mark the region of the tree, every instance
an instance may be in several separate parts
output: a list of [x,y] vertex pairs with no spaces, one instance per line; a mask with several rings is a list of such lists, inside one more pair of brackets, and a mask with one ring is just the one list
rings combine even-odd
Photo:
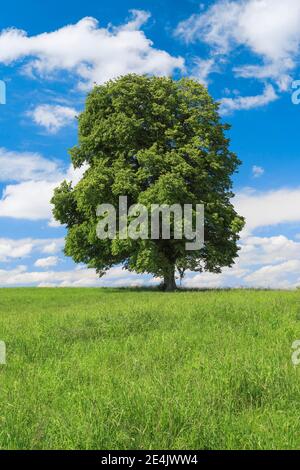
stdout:
[[[177,81],[170,78],[147,77],[130,74],[94,88],[87,98],[85,110],[79,117],[79,142],[70,152],[74,167],[89,166],[81,180],[75,187],[65,181],[56,189],[52,200],[54,217],[67,227],[65,255],[96,269],[101,277],[112,265],[121,264],[127,269],[163,278],[166,291],[176,289],[175,274],[177,270],[182,278],[186,270],[220,273],[223,266],[232,266],[238,253],[238,235],[244,224],[244,219],[237,214],[231,202],[233,197],[231,176],[237,171],[240,162],[236,155],[229,150],[229,140],[224,134],[230,127],[221,121],[218,112],[219,105],[209,95],[205,87],[193,80],[185,78]],[[205,204],[205,247],[196,251],[185,251],[186,240],[135,240],[118,238],[101,240],[97,238],[96,230],[98,219],[96,213],[98,204],[107,203],[118,208],[119,196],[128,196],[129,204],[140,203],[148,207],[152,204]]]

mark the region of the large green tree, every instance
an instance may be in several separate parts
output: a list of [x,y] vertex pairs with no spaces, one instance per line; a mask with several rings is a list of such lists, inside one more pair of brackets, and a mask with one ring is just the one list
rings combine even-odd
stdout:
[[[223,266],[232,266],[238,253],[238,235],[244,224],[244,219],[237,214],[232,204],[232,177],[240,163],[236,155],[229,150],[229,140],[224,134],[230,127],[221,121],[218,112],[218,103],[214,102],[204,86],[191,79],[174,80],[170,78],[147,77],[131,74],[94,88],[87,98],[85,109],[79,116],[79,143],[70,151],[74,168],[88,163],[88,168],[80,182],[74,187],[65,181],[56,189],[52,200],[54,217],[67,227],[65,254],[75,260],[86,264],[102,275],[113,265],[122,264],[126,269],[163,278],[166,290],[172,290],[176,287],[175,278],[176,270],[183,276],[186,270],[220,272]],[[140,203],[148,207],[152,204],[205,204],[205,246],[198,251],[186,251],[186,240],[162,240],[144,240],[98,239],[96,232],[98,220],[96,213],[98,204],[108,203],[118,207],[119,197],[127,195],[129,204]]]

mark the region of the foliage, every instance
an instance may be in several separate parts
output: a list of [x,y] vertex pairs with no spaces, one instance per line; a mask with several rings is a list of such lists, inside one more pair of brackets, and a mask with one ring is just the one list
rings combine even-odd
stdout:
[[[203,86],[191,79],[174,80],[167,78],[128,75],[95,88],[88,96],[85,109],[79,118],[79,144],[70,151],[74,167],[90,165],[82,180],[74,187],[65,182],[56,190],[53,199],[55,218],[68,227],[65,252],[77,262],[82,262],[96,269],[102,276],[113,264],[122,263],[126,269],[161,277],[172,287],[175,268],[184,273],[186,269],[203,271],[220,272],[222,267],[232,265],[238,252],[237,244],[238,235],[244,224],[243,218],[236,213],[231,202],[233,196],[231,177],[240,163],[236,155],[229,150],[229,140],[224,136],[229,127],[221,122],[218,113],[218,107]],[[205,246],[202,250],[187,252],[185,248],[186,240],[120,240],[99,240],[96,235],[97,218],[96,209],[99,204],[106,203],[118,208],[119,196],[127,195],[129,204],[142,203],[148,208],[153,204],[205,204]]]

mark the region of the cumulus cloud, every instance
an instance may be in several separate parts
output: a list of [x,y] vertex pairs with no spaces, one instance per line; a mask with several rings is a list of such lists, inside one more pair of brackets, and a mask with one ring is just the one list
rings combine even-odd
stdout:
[[217,52],[228,53],[235,47],[242,44],[248,47],[254,52],[272,60],[288,57],[292,54],[298,53],[300,40],[299,24],[300,16],[300,5],[298,0],[263,0],[218,0],[206,12],[194,15],[179,24],[175,33],[190,42],[200,38],[215,48]]
[[111,268],[107,275],[100,279],[95,270],[85,268],[66,271],[28,271],[26,267],[22,265],[10,270],[0,270],[0,285],[5,286],[29,286],[33,285],[41,287],[102,287],[115,286],[113,287],[152,285],[158,282],[150,276],[143,276],[129,272],[124,270],[118,266]]
[[241,0],[218,0],[205,11],[194,15],[178,24],[175,34],[188,42],[200,40],[208,44],[213,50],[213,55],[229,55],[232,50],[243,47],[257,56],[260,62],[254,66],[245,65],[237,69],[238,75],[263,79],[269,78],[275,80],[280,89],[285,90],[290,82],[290,73],[296,66],[300,42],[300,4],[298,0]]
[[64,239],[55,239],[51,240],[47,239],[36,239],[28,238],[15,240],[15,239],[4,238],[0,238],[0,260],[2,263],[11,261],[17,259],[22,259],[34,254],[35,253],[50,253],[49,247],[51,247],[51,253],[56,253],[62,250],[64,242]]
[[173,57],[164,50],[156,49],[151,41],[140,28],[149,17],[147,12],[132,10],[132,19],[119,27],[100,27],[96,19],[89,17],[81,19],[78,23],[65,26],[53,32],[47,32],[33,36],[28,36],[26,32],[15,28],[3,30],[0,34],[0,63],[9,65],[18,61],[23,61],[23,69],[26,73],[46,77],[52,77],[62,71],[74,74],[79,78],[79,88],[86,89],[91,87],[94,82],[102,83],[112,78],[129,73],[164,75],[170,75],[177,69],[184,69],[184,60],[180,57]]
[[260,227],[264,227],[277,225],[285,223],[300,222],[300,208],[299,204],[300,196],[300,188],[288,189],[282,189],[266,191],[244,190],[237,194],[235,201],[235,206],[238,212],[245,217],[247,222],[246,229],[248,231],[252,231]]
[[292,82],[292,78],[287,72],[294,70],[294,63],[290,60],[286,60],[281,64],[253,65],[247,65],[233,68],[234,72],[237,77],[248,78],[255,78],[260,80],[271,79],[275,81],[280,91],[286,91],[290,86]]
[[130,10],[132,16],[132,20],[118,28],[119,30],[132,31],[138,30],[148,21],[151,16],[151,13],[147,11],[146,11],[134,9]]
[[45,258],[41,258],[35,261],[34,265],[37,267],[41,268],[45,268],[52,267],[57,265],[59,260],[58,257],[52,256]]
[[249,268],[253,266],[266,265],[273,265],[282,263],[286,261],[292,261],[296,259],[300,259],[300,243],[296,241],[289,239],[286,236],[280,235],[279,236],[265,237],[249,236],[242,239],[240,255],[238,262],[239,266],[245,267]]
[[[259,287],[292,288],[300,284],[299,272],[300,254],[300,241],[292,240],[282,235],[269,237],[261,237],[249,235],[242,238],[240,245],[241,249],[235,265],[231,268],[225,268],[221,274],[203,273],[188,273],[182,284],[187,287]],[[76,287],[85,286],[114,287],[129,286],[156,285],[161,281],[148,275],[144,276],[124,270],[119,266],[112,267],[106,276],[100,279],[94,269],[88,269],[83,265],[79,265],[74,269],[67,271],[51,271],[47,269],[58,265],[59,258],[54,255],[62,250],[64,243],[64,239],[33,239],[29,238],[20,240],[0,239],[0,262],[6,262],[28,258],[39,255],[33,265],[43,271],[31,271],[22,265],[14,269],[0,270],[0,286],[34,285],[41,286],[72,286]],[[48,257],[41,257],[40,254],[52,254]]]
[[240,110],[247,110],[265,106],[270,103],[278,99],[278,97],[272,85],[267,85],[264,90],[263,94],[252,96],[238,96],[234,98],[222,98],[220,101],[221,105],[220,108],[220,112],[222,115],[226,115],[230,114],[235,111]]
[[24,240],[18,240],[0,239],[0,261],[3,262],[7,261],[11,259],[16,259],[25,257],[29,255],[32,251],[34,246],[31,240],[22,241]]
[[201,274],[189,273],[184,281],[184,286],[189,287],[202,287],[206,288],[237,287],[274,288],[294,288],[300,284],[299,274],[300,258],[300,243],[281,235],[272,237],[255,237],[249,236],[242,239],[240,246],[241,249],[235,265],[231,268],[225,268],[221,274],[203,273]]
[[[266,237],[249,236],[242,238],[240,246],[240,255],[235,264],[232,268],[225,268],[221,274],[203,273],[194,273],[188,272],[183,284],[186,287],[259,287],[292,288],[300,284],[299,276],[300,256],[300,242],[292,240],[280,234],[280,236]],[[47,268],[58,265],[58,256],[51,256],[46,258],[38,258],[34,265],[43,271],[31,271],[22,265],[10,270],[0,269],[0,285],[5,286],[37,285],[43,287],[56,286],[60,287],[71,286],[75,287],[92,286],[107,287],[112,286],[116,287],[129,286],[158,285],[159,280],[148,275],[144,276],[123,270],[121,266],[116,266],[110,269],[106,276],[100,279],[94,270],[81,265],[69,271],[48,271]],[[36,253],[43,253],[53,244],[61,248],[63,244],[63,239],[47,240],[38,240],[27,239],[18,241],[8,240],[0,240],[0,260],[7,260],[25,258]]]
[[57,161],[50,160],[43,157],[39,153],[8,151],[4,148],[0,148],[0,182],[17,181],[23,181],[30,180],[37,181],[46,178],[48,180],[57,179],[60,171],[60,167]]
[[63,239],[60,239],[56,240],[51,240],[51,242],[45,244],[41,252],[45,254],[54,254],[62,250],[63,244],[64,244],[64,240]]
[[239,255],[233,268],[225,268],[221,274],[202,273],[204,274],[189,273],[183,284],[188,287],[248,287],[293,288],[300,285],[299,269],[300,265],[300,241],[290,239],[283,235],[267,237],[260,237],[252,234],[256,229],[288,223],[300,222],[300,210],[299,206],[300,194],[300,188],[291,189],[287,188],[269,191],[244,190],[238,193],[234,203],[238,212],[246,218],[246,228],[243,233],[240,242],[240,250]]
[[234,287],[242,287],[244,283],[243,278],[250,270],[239,268],[238,266],[234,266],[231,268],[225,268],[221,274],[215,274],[207,272],[201,273],[194,273],[188,272],[182,284],[183,287],[190,288],[211,288]]
[[36,124],[40,126],[45,128],[49,133],[56,133],[62,128],[74,122],[77,114],[77,111],[73,108],[65,106],[44,104],[37,106],[34,110],[29,112],[28,114],[33,120]]
[[17,183],[5,185],[0,201],[0,217],[6,217],[18,219],[23,219],[35,221],[40,220],[52,220],[52,208],[50,202],[54,190],[62,180],[72,181],[75,186],[79,182],[87,168],[85,165],[75,170],[71,164],[67,170],[63,171],[59,164],[46,159],[39,155],[27,153],[8,152],[2,149],[2,155],[0,149],[0,168],[3,164],[4,176],[5,181],[11,179]]
[[211,58],[206,60],[198,58],[194,58],[194,64],[192,72],[193,77],[199,81],[203,85],[207,86],[209,82],[209,77],[211,73],[217,71],[217,67],[216,64],[215,59]]
[[[55,182],[45,180],[43,181],[28,181],[12,185],[6,186],[0,200],[0,217],[7,217],[17,219],[24,219],[33,221],[42,220],[52,220],[51,226],[58,226],[58,224],[53,223],[52,216],[52,207],[50,203],[54,189],[65,179],[69,181],[70,170]],[[76,184],[76,180],[79,180],[83,172],[81,168],[74,170],[74,178],[73,183]]]
[[29,181],[13,185],[9,185],[4,189],[0,203],[0,217],[9,217],[17,219],[25,219],[35,221],[35,220],[50,219],[51,217],[51,212],[50,199],[57,184],[49,181]]
[[295,279],[295,283],[291,285],[290,277],[294,276],[299,274],[300,266],[300,259],[296,260],[292,260],[286,261],[282,263],[274,265],[270,265],[264,266],[252,273],[245,277],[245,280],[249,285],[270,288],[284,288],[297,287],[298,283],[297,279]]

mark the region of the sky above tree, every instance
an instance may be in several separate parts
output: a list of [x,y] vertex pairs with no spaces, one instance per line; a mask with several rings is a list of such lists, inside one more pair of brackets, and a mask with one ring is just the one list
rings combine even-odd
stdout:
[[207,86],[213,97],[221,103],[222,119],[233,126],[230,132],[231,148],[244,163],[234,179],[235,204],[239,213],[246,217],[247,224],[242,234],[240,256],[235,266],[219,275],[189,273],[184,284],[193,287],[245,286],[276,287],[286,288],[300,285],[300,186],[299,182],[300,166],[298,136],[300,120],[300,107],[292,103],[293,81],[300,79],[299,63],[300,51],[300,4],[298,0],[226,0],[199,2],[192,0],[139,1],[73,0],[41,2],[37,0],[6,2],[2,8],[0,22],[0,78],[6,82],[7,104],[0,106],[0,185],[0,286],[30,285],[47,286],[114,286],[152,284],[158,282],[150,276],[141,276],[124,271],[116,265],[105,278],[99,280],[94,272],[65,258],[62,253],[65,229],[52,220],[50,201],[54,187],[63,179],[79,181],[82,171],[72,169],[67,150],[77,142],[76,116],[83,108],[86,95],[93,85],[130,72],[178,78],[186,76],[193,77]]

